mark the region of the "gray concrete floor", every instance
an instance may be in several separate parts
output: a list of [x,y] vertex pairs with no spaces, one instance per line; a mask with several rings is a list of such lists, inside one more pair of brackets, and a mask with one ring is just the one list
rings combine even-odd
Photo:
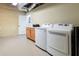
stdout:
[[0,38],[0,56],[49,56],[49,54],[36,47],[34,42],[33,42],[28,39],[26,39],[25,35],[21,35],[17,36],[11,37]]

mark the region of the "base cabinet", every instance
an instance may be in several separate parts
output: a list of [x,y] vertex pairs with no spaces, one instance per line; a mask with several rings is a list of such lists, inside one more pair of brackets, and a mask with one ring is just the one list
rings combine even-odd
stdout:
[[33,28],[31,28],[31,37],[30,37],[34,42],[35,40],[35,29]]
[[27,27],[26,30],[26,37],[31,40],[34,41],[35,41],[35,28],[33,28]]
[[26,37],[29,38],[30,38],[30,28],[26,28]]

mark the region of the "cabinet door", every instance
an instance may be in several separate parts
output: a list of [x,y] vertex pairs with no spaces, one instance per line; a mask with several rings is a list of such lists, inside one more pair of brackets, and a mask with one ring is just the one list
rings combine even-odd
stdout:
[[33,28],[31,28],[31,38],[34,42],[35,40],[35,29]]
[[30,28],[26,28],[26,37],[29,38],[30,38]]

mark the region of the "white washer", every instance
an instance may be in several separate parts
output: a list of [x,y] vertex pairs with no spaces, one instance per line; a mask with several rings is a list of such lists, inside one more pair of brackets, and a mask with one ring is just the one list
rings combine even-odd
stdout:
[[46,51],[47,49],[47,28],[49,28],[53,25],[49,24],[49,25],[44,24],[46,25],[42,24],[44,25],[35,29],[35,35],[36,33],[35,38],[35,44],[42,49]]
[[62,56],[71,55],[71,39],[70,41],[71,37],[72,26],[73,28],[72,24],[54,24],[53,28],[47,30],[47,51],[51,54],[55,56]]

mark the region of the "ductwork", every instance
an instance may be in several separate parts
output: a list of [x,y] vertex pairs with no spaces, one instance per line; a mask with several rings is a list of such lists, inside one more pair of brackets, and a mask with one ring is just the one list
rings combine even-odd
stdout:
[[44,3],[18,3],[18,5],[17,5],[19,10],[21,10],[19,11],[29,12],[34,9],[43,4]]
[[19,3],[18,2],[17,7],[20,11],[24,11],[27,12],[27,10],[28,9],[24,8],[24,5],[28,4],[26,3]]

